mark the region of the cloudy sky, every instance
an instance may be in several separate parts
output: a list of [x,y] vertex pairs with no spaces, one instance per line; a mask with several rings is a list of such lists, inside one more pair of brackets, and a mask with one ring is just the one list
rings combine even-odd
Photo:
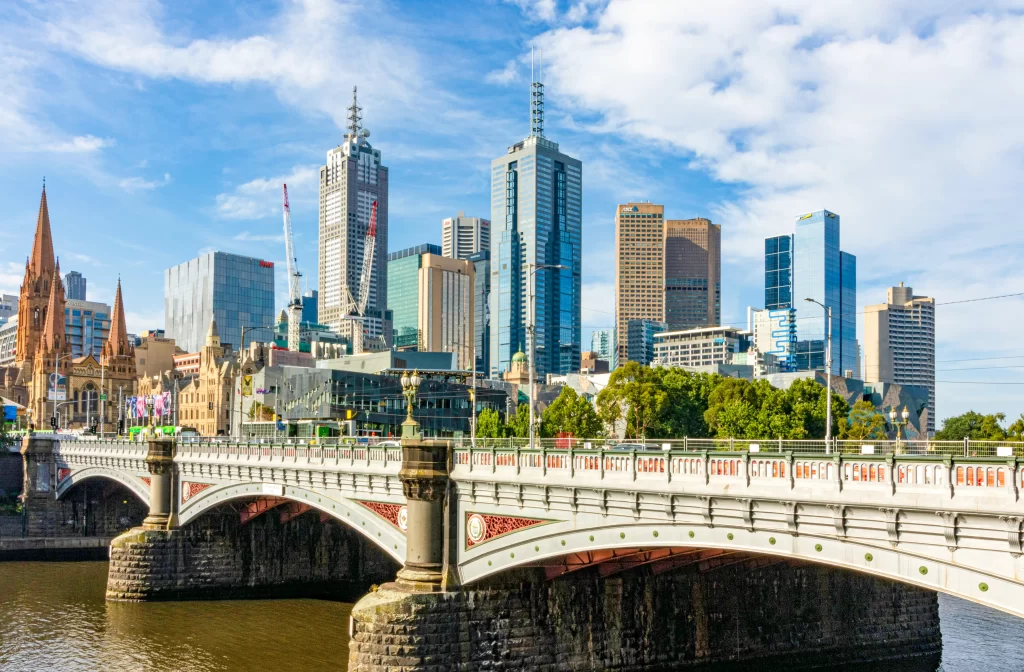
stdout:
[[723,227],[723,322],[744,325],[747,307],[763,303],[763,237],[792,231],[795,215],[825,207],[842,216],[842,247],[859,258],[858,307],[884,301],[886,287],[901,281],[938,300],[938,417],[969,410],[1024,412],[1024,297],[968,300],[1024,292],[1024,229],[1017,212],[1024,182],[1024,0],[952,0],[825,2],[818,0],[474,0],[440,3],[424,0],[107,1],[73,2],[21,0],[0,5],[0,164],[0,292],[17,293],[31,240],[42,179],[46,176],[56,249],[64,268],[88,277],[90,298],[109,302],[120,274],[132,331],[163,326],[163,270],[210,248],[272,259],[283,269],[279,183],[289,182],[300,265],[311,284],[316,280],[316,169],[341,138],[352,87],[358,85],[366,124],[391,171],[390,242],[394,249],[440,240],[440,220],[459,211],[487,217],[489,161],[527,133],[531,46],[544,51],[549,136],[584,164],[584,332],[612,325],[613,215],[617,203],[642,198],[665,204],[668,218],[708,216]]

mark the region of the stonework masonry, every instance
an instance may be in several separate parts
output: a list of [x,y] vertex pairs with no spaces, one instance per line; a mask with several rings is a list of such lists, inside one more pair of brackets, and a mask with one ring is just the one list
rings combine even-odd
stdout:
[[823,566],[776,565],[753,570],[739,564],[705,573],[690,567],[655,576],[641,569],[604,579],[585,571],[550,582],[521,571],[497,580],[463,588],[462,592],[419,595],[384,588],[362,599],[353,610],[354,634],[350,647],[350,672],[449,672],[535,670],[539,672],[614,670],[644,672],[695,669],[714,664],[745,670],[799,670],[818,666],[898,659],[922,659],[936,669],[941,645],[936,593]]
[[278,510],[271,510],[243,525],[239,524],[239,514],[233,508],[223,507],[207,514],[185,527],[168,531],[136,528],[118,537],[111,543],[107,599],[127,601],[313,596],[354,599],[368,590],[371,584],[392,580],[398,567],[394,562],[362,536],[333,521],[321,522],[318,512],[308,512],[284,523]]

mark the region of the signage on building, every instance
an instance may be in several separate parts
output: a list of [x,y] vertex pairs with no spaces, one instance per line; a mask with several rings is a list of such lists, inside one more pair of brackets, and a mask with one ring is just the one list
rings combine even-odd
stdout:
[[634,206],[622,208],[621,213],[634,213],[639,211],[638,207],[634,205]]
[[241,392],[242,396],[252,396],[253,392],[253,378],[250,374],[242,377],[241,382]]
[[49,375],[48,401],[66,401],[66,390],[67,382],[66,377],[58,373],[53,373]]
[[274,263],[270,261],[260,260],[259,263],[261,267],[268,268],[272,268],[274,267]]
[[3,408],[4,413],[3,418],[3,422],[16,422],[17,416],[17,407],[12,405],[5,405]]

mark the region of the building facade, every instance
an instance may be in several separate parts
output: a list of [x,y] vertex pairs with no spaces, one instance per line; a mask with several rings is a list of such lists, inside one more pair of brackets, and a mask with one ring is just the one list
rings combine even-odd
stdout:
[[194,371],[190,365],[188,373],[192,377],[178,388],[178,421],[180,425],[194,428],[203,436],[229,435],[231,426],[231,415],[238,364],[235,358],[228,356],[228,352],[221,343],[217,323],[211,319],[204,344],[197,354],[198,361]]
[[89,354],[99,357],[110,333],[112,309],[108,304],[83,300],[67,299],[65,306],[65,325],[67,337],[72,349],[73,357],[79,357]]
[[261,334],[255,328],[273,327],[275,323],[274,304],[274,265],[271,261],[220,252],[211,252],[167,270],[165,274],[165,334],[186,352],[197,352],[206,343],[206,335],[210,322],[215,319],[223,337],[222,344],[237,350],[241,344],[242,328],[253,329],[252,337],[260,338]]
[[750,336],[748,332],[731,327],[716,326],[705,328],[663,332],[654,335],[655,364],[660,366],[690,368],[729,363],[733,354],[748,351],[750,343]]
[[352,303],[359,300],[364,251],[373,205],[377,204],[375,243],[370,271],[368,297],[364,319],[366,335],[391,334],[391,325],[384,325],[388,295],[386,275],[386,263],[388,244],[388,168],[383,165],[380,150],[373,148],[367,140],[370,133],[361,127],[361,110],[353,90],[353,102],[349,109],[349,131],[340,145],[328,151],[319,176],[319,312],[317,321],[341,332],[344,320],[349,322],[358,309]]
[[18,324],[18,316],[14,315],[2,324],[0,324],[0,367],[5,367],[13,365],[16,358],[16,351]]
[[[582,162],[559,151],[559,145],[545,137],[543,120],[544,84],[534,81],[531,85],[531,131],[527,138],[509,147],[506,154],[493,160],[491,166],[491,338],[490,377],[498,378],[511,367],[513,355],[522,347],[529,347],[527,326],[533,324],[535,336],[535,366],[539,377],[578,371],[580,363],[581,331]],[[531,308],[528,296],[532,287],[535,300]]]
[[598,358],[608,362],[610,369],[616,368],[616,354],[617,350],[616,346],[615,329],[602,329],[600,330],[594,330],[591,335],[591,352],[596,353]]
[[69,271],[64,278],[67,296],[67,300],[83,301],[87,301],[87,280],[82,274],[76,271]]
[[793,307],[752,311],[750,329],[753,335],[753,345],[760,352],[776,357],[780,372],[796,371],[796,349],[797,345],[796,332],[796,311]]
[[864,380],[868,383],[889,383],[925,388],[928,393],[927,407],[928,411],[927,431],[933,434],[935,429],[935,298],[913,295],[913,289],[901,284],[888,289],[886,303],[866,306],[864,317],[864,357],[865,363]]
[[18,312],[18,303],[19,297],[14,295],[4,294],[0,294],[0,325],[1,325],[12,318],[17,316]]
[[665,312],[663,320],[670,330],[678,330],[718,325],[721,319],[721,227],[704,218],[696,218],[684,220],[667,220],[665,224],[664,263]]
[[174,369],[174,355],[185,353],[177,347],[174,340],[151,332],[140,337],[134,348],[137,374],[139,378],[150,378]]
[[490,252],[490,220],[474,217],[466,217],[461,210],[456,217],[447,218],[442,221],[442,254],[446,257],[464,259],[483,251]]
[[396,349],[415,349],[419,347],[419,272],[422,262],[423,256],[428,254],[441,256],[441,246],[430,244],[422,244],[388,254],[387,281],[390,288],[388,309],[392,312],[393,343]]
[[793,257],[794,235],[783,235],[765,239],[765,297],[764,304],[766,310],[793,309]]
[[[616,329],[619,334],[627,334],[628,323],[633,320],[651,320],[664,323],[665,314],[666,279],[665,272],[665,235],[664,206],[647,202],[620,204],[616,209],[615,290],[615,309]],[[641,361],[645,353],[639,353],[635,359],[630,352],[631,338],[623,338],[617,343],[616,362]]]
[[628,361],[635,361],[647,367],[655,358],[654,346],[655,342],[655,335],[667,331],[667,324],[661,321],[646,319],[632,319],[627,322]]
[[490,369],[490,304],[491,274],[490,253],[488,249],[468,256],[467,260],[473,265],[474,271],[474,334],[475,364],[478,375],[487,376]]
[[311,323],[319,323],[318,300],[318,290],[307,290],[301,297],[302,312],[301,317],[302,322]]

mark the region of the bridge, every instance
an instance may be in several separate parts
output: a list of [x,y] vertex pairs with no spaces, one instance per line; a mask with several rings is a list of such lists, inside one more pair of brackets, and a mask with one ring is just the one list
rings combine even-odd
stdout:
[[[867,442],[692,440],[619,447],[600,440],[543,442],[534,448],[517,441],[407,441],[400,445],[312,445],[300,442],[244,443],[218,439],[78,440],[37,435],[24,440],[27,499],[58,501],[90,478],[114,480],[150,510],[143,525],[112,544],[112,572],[121,552],[136,543],[151,548],[153,535],[187,529],[206,513],[232,504],[241,524],[273,509],[283,521],[313,510],[340,523],[401,565],[394,586],[411,594],[456,593],[524,572],[552,581],[578,573],[606,578],[641,568],[654,576],[682,567],[757,569],[779,563],[835,568],[945,593],[1024,617],[1024,564],[1022,560],[1024,445],[986,442]],[[147,599],[137,591],[113,596]]]

